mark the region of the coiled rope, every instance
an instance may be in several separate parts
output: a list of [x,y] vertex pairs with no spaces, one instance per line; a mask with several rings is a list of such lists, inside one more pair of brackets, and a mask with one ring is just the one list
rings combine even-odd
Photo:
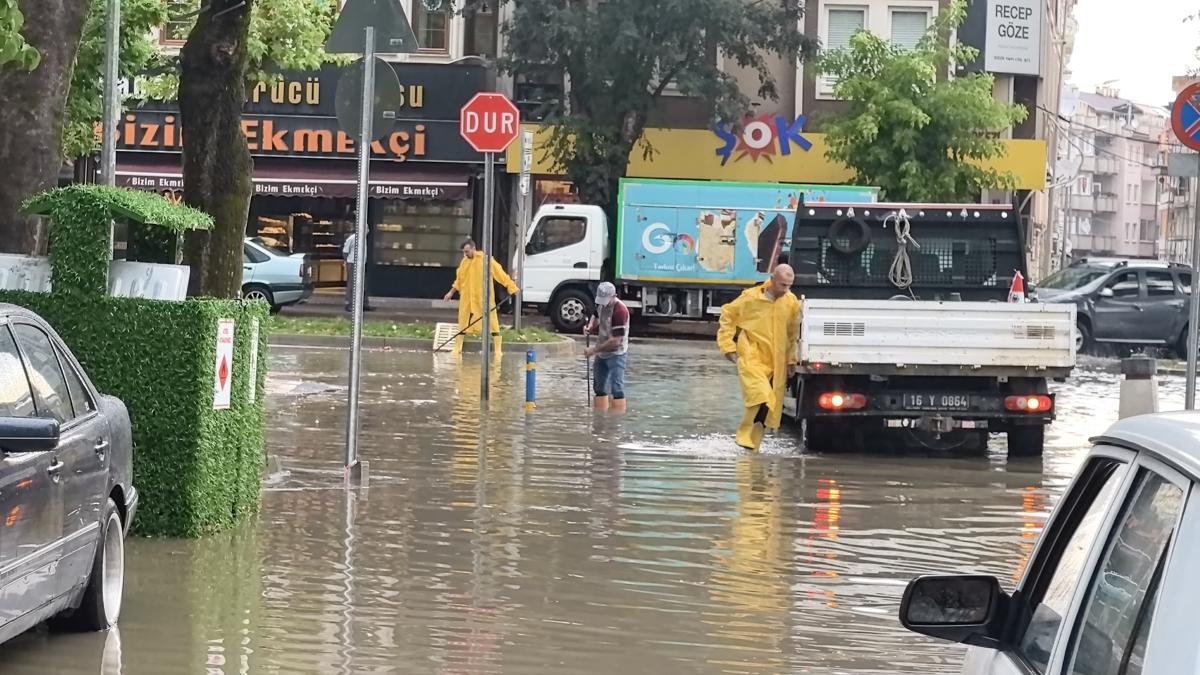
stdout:
[[886,217],[883,224],[885,229],[890,221],[894,224],[897,244],[897,250],[892,262],[889,272],[889,282],[899,289],[906,290],[910,288],[914,280],[912,263],[909,250],[910,246],[920,249],[920,245],[910,236],[911,223],[905,210],[901,209],[898,213],[893,213]]

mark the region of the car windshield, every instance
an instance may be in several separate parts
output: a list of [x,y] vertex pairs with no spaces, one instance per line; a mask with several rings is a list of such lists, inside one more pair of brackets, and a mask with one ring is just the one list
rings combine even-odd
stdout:
[[1108,270],[1102,268],[1088,267],[1069,267],[1052,275],[1039,284],[1037,288],[1069,291],[1079,289],[1107,274]]

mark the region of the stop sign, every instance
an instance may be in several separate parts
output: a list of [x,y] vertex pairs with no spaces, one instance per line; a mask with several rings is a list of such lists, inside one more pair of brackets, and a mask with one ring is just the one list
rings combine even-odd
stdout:
[[462,109],[460,115],[460,132],[463,137],[478,153],[502,153],[516,139],[519,132],[519,112],[515,105],[504,95],[496,93],[478,93]]

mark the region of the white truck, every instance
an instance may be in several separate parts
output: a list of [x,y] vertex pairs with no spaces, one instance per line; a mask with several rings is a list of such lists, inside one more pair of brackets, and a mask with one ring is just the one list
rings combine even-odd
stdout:
[[1045,428],[1055,417],[1055,400],[1047,381],[1066,378],[1075,365],[1075,306],[1007,302],[1014,273],[1025,272],[1023,233],[1013,207],[1004,205],[824,204],[799,207],[790,259],[798,274],[795,292],[803,298],[798,372],[789,383],[784,415],[803,425],[809,449],[831,451],[850,446],[878,447],[895,441],[936,450],[982,449],[990,433],[1007,433],[1010,456],[1042,454]]

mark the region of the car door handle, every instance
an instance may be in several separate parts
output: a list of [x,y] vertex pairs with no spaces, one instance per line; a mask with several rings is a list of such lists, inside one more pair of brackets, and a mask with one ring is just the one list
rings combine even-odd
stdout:
[[103,459],[107,451],[110,446],[110,444],[107,440],[101,439],[95,443],[94,448],[95,453],[102,459]]
[[56,459],[47,469],[47,473],[55,483],[61,481],[61,473],[65,465],[62,461]]
[[573,268],[579,269],[583,269],[587,268],[588,264],[587,262],[578,262],[574,263]]

